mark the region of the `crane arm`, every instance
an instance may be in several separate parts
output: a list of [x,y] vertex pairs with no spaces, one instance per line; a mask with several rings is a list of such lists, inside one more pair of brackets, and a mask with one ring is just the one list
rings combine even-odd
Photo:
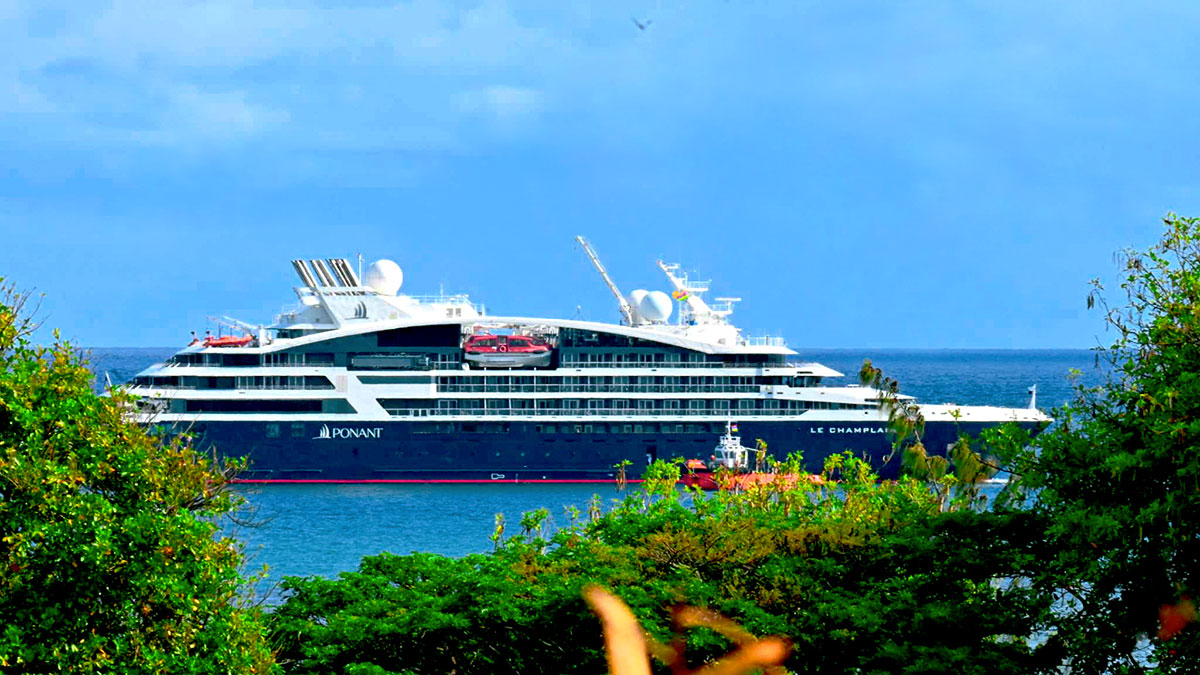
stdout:
[[633,325],[633,314],[632,309],[628,302],[616,286],[607,273],[605,268],[588,242],[581,236],[577,236],[576,238],[610,290],[617,299],[624,321],[626,325]]

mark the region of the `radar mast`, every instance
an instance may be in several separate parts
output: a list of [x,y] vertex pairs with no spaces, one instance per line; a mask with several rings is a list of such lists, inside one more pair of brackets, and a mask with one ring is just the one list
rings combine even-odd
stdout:
[[680,317],[680,324],[727,324],[727,318],[732,312],[732,303],[740,300],[740,298],[723,297],[717,299],[720,303],[717,308],[710,307],[699,295],[709,290],[709,281],[691,281],[687,274],[678,274],[679,264],[668,264],[659,259],[657,263],[675,289],[671,296],[682,302]]

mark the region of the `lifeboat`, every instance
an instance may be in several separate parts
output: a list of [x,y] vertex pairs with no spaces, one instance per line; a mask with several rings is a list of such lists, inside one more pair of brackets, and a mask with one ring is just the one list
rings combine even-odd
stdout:
[[254,340],[254,336],[247,335],[243,336],[206,337],[202,344],[206,347],[239,347],[246,346]]
[[503,335],[477,334],[469,337],[463,347],[466,361],[476,367],[485,368],[543,368],[551,365],[552,349],[548,343],[537,337],[522,335]]

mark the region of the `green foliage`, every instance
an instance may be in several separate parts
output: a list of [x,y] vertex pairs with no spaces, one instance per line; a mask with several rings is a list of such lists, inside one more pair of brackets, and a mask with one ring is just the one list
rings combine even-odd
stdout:
[[[270,617],[283,659],[293,673],[334,673],[358,663],[413,673],[604,672],[600,629],[579,597],[583,586],[598,583],[615,590],[655,636],[664,641],[670,634],[670,608],[681,603],[711,608],[733,618],[755,634],[783,634],[794,640],[797,648],[786,667],[795,672],[878,672],[1021,673],[1042,671],[1043,654],[1021,638],[1039,629],[1046,602],[1012,579],[1026,578],[1038,545],[1024,514],[940,513],[936,498],[914,480],[880,484],[863,461],[841,454],[828,465],[825,477],[841,479],[836,487],[814,487],[807,482],[708,495],[690,493],[693,505],[661,494],[653,482],[593,520],[558,531],[547,543],[534,530],[512,537],[494,553],[455,560],[426,555],[372,557],[336,580],[286,578],[287,601]],[[705,661],[725,653],[730,645],[714,633],[694,630],[688,637],[687,653]],[[668,476],[679,471],[677,463],[659,462],[648,474]]]
[[273,671],[272,658],[256,613],[237,606],[245,584],[240,572],[243,560],[239,547],[230,539],[218,538],[214,518],[233,511],[239,502],[225,490],[227,476],[181,441],[164,445],[124,418],[128,400],[95,396],[90,374],[71,346],[57,339],[50,348],[32,346],[28,337],[35,326],[22,307],[26,298],[7,287],[0,289],[0,670],[6,673],[245,673]]
[[919,407],[914,398],[899,394],[899,382],[883,374],[882,370],[874,366],[869,359],[865,359],[859,374],[859,381],[862,386],[874,389],[878,392],[878,399],[882,408],[888,415],[888,429],[893,441],[893,447],[898,450],[910,444],[920,446],[925,424],[924,418],[920,411]]
[[1110,308],[1097,282],[1088,304],[1102,307],[1117,339],[1102,354],[1112,366],[1111,379],[1100,387],[1078,389],[1077,399],[1056,414],[1058,425],[1040,437],[1034,450],[1013,453],[1013,467],[1022,477],[1023,488],[1037,493],[1036,511],[1049,525],[1047,536],[1053,545],[1039,583],[1062,597],[1052,639],[1079,672],[1193,672],[1200,659],[1200,632],[1194,622],[1176,636],[1158,636],[1159,609],[1200,593],[1200,220],[1167,215],[1164,238],[1147,252],[1126,251],[1121,285],[1127,304]]

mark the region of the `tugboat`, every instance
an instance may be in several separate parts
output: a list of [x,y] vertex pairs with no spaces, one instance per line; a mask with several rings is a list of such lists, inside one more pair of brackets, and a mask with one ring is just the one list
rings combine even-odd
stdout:
[[552,349],[543,339],[524,335],[507,335],[477,334],[469,337],[463,347],[465,360],[473,366],[483,368],[547,368],[551,365]]
[[[744,489],[752,486],[770,484],[780,480],[793,485],[798,479],[796,475],[749,470],[749,458],[751,450],[742,445],[740,436],[735,435],[738,430],[737,424],[727,420],[725,433],[719,440],[708,463],[699,459],[690,459],[685,462],[686,474],[681,477],[680,483],[687,487],[696,486],[703,490],[732,489]],[[823,482],[821,477],[813,474],[804,474],[803,478],[814,483]]]

